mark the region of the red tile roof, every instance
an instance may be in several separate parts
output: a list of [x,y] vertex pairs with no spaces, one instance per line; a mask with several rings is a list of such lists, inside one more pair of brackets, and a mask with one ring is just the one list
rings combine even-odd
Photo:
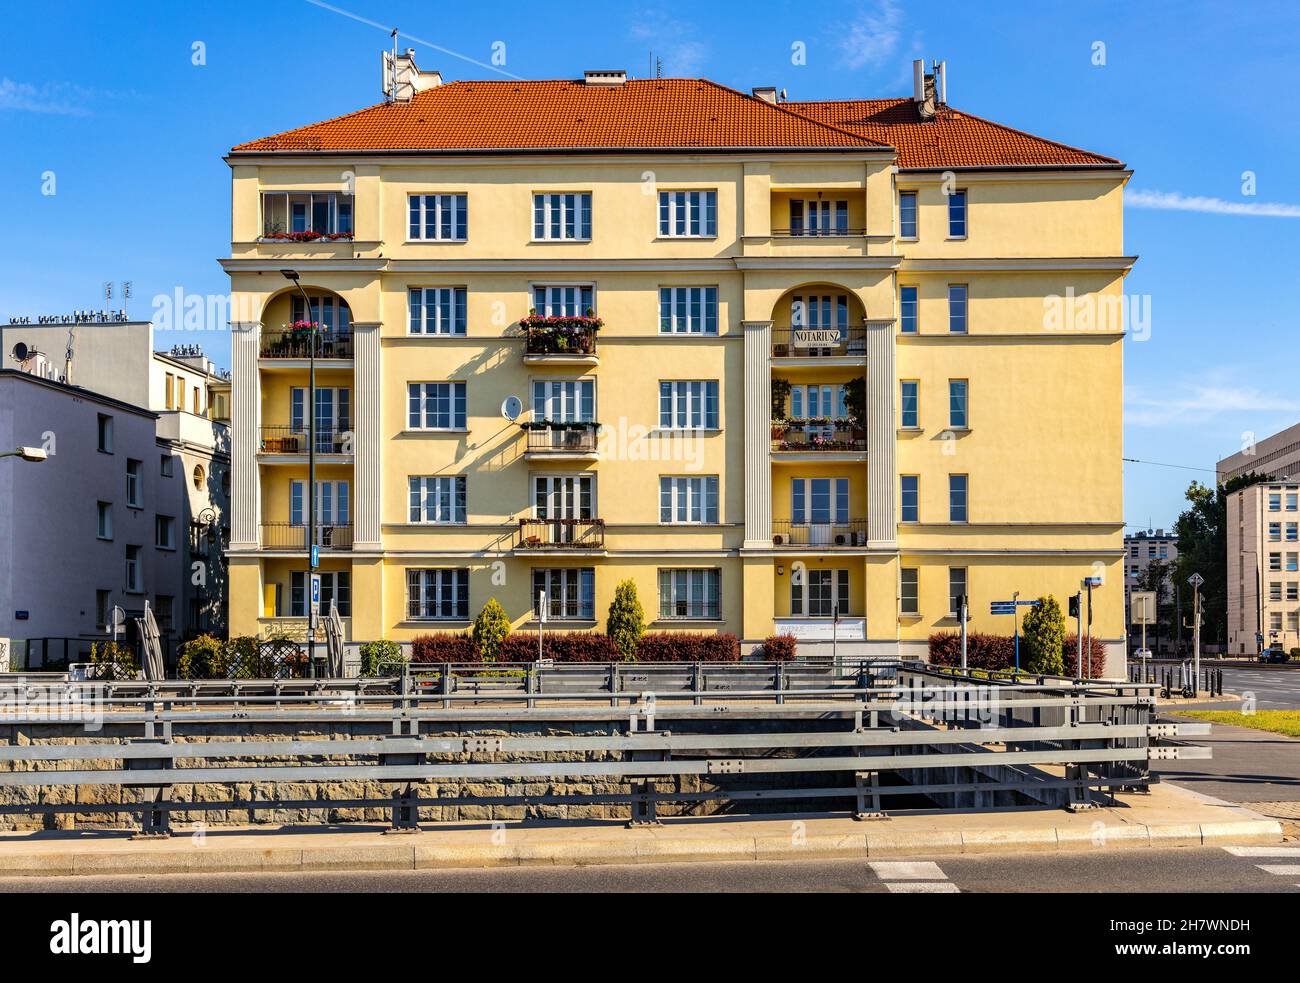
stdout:
[[876,139],[828,124],[704,79],[630,80],[620,85],[590,85],[580,81],[466,81],[449,83],[416,94],[409,103],[385,104],[235,146],[232,152],[283,151],[523,151],[611,149],[878,149]]
[[783,105],[808,117],[890,144],[898,149],[898,167],[905,169],[1020,166],[1123,166],[1118,160],[1039,137],[948,107],[941,107],[932,121],[919,121],[911,98],[900,99],[792,102]]

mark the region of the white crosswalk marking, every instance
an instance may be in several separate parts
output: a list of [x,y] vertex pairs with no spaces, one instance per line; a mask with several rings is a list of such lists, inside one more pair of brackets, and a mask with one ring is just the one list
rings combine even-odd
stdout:
[[1300,860],[1300,847],[1274,846],[1259,847],[1251,846],[1227,846],[1222,848],[1234,856],[1252,858],[1292,858]]
[[869,865],[880,879],[885,881],[896,880],[945,880],[946,876],[935,862],[877,862],[869,861]]
[[946,881],[929,882],[917,881],[896,883],[887,883],[886,887],[892,893],[960,893],[960,889],[953,883]]
[[1257,864],[1256,866],[1267,873],[1282,876],[1300,876],[1300,864],[1289,864],[1277,865]]

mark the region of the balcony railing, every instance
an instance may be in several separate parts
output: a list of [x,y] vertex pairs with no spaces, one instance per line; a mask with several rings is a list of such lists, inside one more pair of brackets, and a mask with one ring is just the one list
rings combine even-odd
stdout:
[[[289,329],[262,331],[259,355],[263,358],[308,359],[311,354],[312,332],[307,329],[287,328]],[[318,329],[316,333],[316,348],[315,357],[319,359],[350,359],[354,357],[353,340],[350,329]]]
[[822,423],[797,422],[792,421],[787,423],[772,423],[772,451],[819,452],[831,453],[838,452],[866,452],[866,432],[861,426],[841,421]]
[[539,315],[534,312],[520,319],[519,324],[525,336],[525,356],[552,356],[557,357],[592,356],[596,355],[596,335],[604,322],[589,309],[586,315]]
[[851,519],[846,521],[819,523],[798,523],[782,520],[774,520],[772,537],[774,545],[782,547],[807,548],[829,548],[864,547],[867,541],[867,524],[865,519]]
[[556,519],[520,518],[515,549],[604,549],[605,524],[603,519]]
[[777,358],[802,358],[848,356],[865,356],[867,343],[866,328],[861,326],[820,327],[794,326],[790,327],[773,327],[772,332],[772,357]]
[[[308,551],[308,527],[304,524],[285,522],[263,522],[261,526],[261,544],[263,549],[282,549]],[[322,550],[351,550],[353,541],[353,532],[351,523],[323,522],[315,526],[316,543]]]
[[578,454],[596,453],[598,445],[599,424],[592,422],[551,423],[544,421],[524,425],[527,439],[526,451],[532,453]]
[[773,236],[786,237],[842,238],[866,235],[866,228],[833,227],[828,228],[803,227],[799,228],[772,228]]
[[[260,426],[259,452],[267,454],[292,455],[308,455],[309,437],[303,428],[280,425]],[[317,454],[345,454],[352,453],[353,430],[322,429],[315,432],[315,450]]]

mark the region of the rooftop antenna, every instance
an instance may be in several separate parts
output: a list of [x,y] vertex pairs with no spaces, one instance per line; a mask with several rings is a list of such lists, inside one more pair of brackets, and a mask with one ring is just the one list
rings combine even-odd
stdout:
[[390,70],[388,102],[396,102],[397,72],[397,59],[398,53],[397,48],[398,28],[394,27],[391,31],[392,45],[392,50]]
[[65,369],[64,382],[69,385],[73,383],[72,372],[72,366],[74,354],[74,340],[75,326],[69,324],[67,344],[65,352]]
[[663,68],[662,59],[658,57],[655,58],[654,74],[655,78],[663,79]]

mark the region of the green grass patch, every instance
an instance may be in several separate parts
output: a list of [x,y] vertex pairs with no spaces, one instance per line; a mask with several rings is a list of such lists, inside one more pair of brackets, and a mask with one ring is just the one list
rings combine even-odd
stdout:
[[1210,711],[1177,711],[1178,715],[1218,724],[1235,726],[1253,729],[1295,737],[1300,737],[1300,710],[1263,710],[1248,714],[1238,711]]

